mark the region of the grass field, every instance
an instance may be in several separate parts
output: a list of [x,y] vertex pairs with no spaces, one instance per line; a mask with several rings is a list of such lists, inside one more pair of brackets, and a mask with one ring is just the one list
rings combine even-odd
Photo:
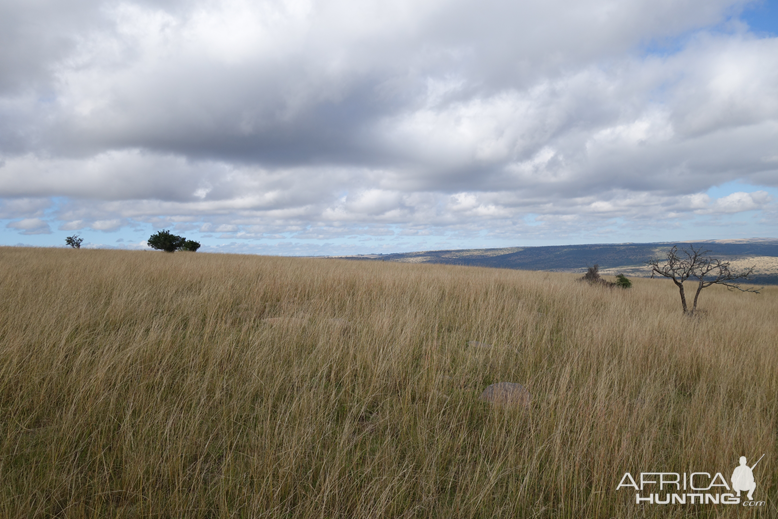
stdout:
[[[0,248],[0,517],[206,517],[373,518],[390,517],[491,518],[775,517],[778,513],[778,286],[756,295],[706,288],[696,318],[683,317],[676,288],[666,280],[635,279],[631,290],[609,290],[576,282],[576,275],[431,265],[205,254],[17,248]],[[741,454],[753,461],[766,454],[754,471],[761,508],[721,505],[635,505],[635,491],[616,488],[625,472],[721,472],[728,481]],[[530,407],[493,407],[477,398],[487,385],[502,381],[523,383],[533,395]],[[471,340],[493,345],[474,348]]]

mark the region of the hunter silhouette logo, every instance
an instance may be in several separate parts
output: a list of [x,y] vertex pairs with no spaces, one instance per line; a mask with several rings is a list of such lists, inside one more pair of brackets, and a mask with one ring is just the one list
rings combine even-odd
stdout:
[[[765,501],[754,501],[754,492],[757,487],[753,471],[765,455],[763,454],[752,466],[748,466],[746,456],[741,456],[737,467],[733,471],[730,486],[722,474],[697,471],[680,473],[670,472],[641,472],[635,477],[629,472],[625,473],[615,490],[632,488],[635,493],[635,504],[640,505],[711,505],[740,505],[746,507],[758,507],[766,505]],[[740,496],[743,492],[747,493],[745,502]]]
[[753,474],[753,470],[759,462],[764,457],[764,453],[753,466],[749,467],[747,464],[747,459],[744,455],[739,458],[740,465],[734,469],[731,480],[732,482],[732,489],[736,492],[738,497],[740,497],[742,491],[746,491],[747,495],[748,501],[753,501],[753,493],[756,488],[756,483]]

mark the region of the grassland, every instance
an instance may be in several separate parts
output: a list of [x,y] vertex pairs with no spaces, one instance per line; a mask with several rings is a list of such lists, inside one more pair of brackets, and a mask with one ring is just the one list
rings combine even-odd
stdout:
[[[775,517],[778,513],[778,349],[778,286],[754,295],[710,288],[702,293],[698,317],[683,317],[676,290],[668,281],[636,279],[631,290],[609,290],[578,283],[575,275],[436,265],[176,253],[0,248],[0,517],[441,517],[581,518],[586,517]],[[742,454],[752,460],[766,454],[755,471],[761,508],[718,505],[636,505],[634,491],[615,489],[624,472],[721,472],[728,479]],[[523,383],[533,395],[530,407],[492,407],[477,398],[487,385],[501,381]],[[493,346],[469,347],[470,340]]]

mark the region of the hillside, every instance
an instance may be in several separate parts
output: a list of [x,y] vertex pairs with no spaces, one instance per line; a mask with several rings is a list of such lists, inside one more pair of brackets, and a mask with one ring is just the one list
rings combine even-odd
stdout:
[[[605,274],[623,272],[630,275],[644,276],[651,275],[643,267],[650,259],[661,258],[670,247],[676,245],[689,247],[690,243],[673,243],[624,244],[603,244],[490,249],[449,250],[373,255],[351,256],[346,259],[393,261],[409,263],[428,263],[528,270],[541,270],[561,272],[584,272],[588,267],[598,263]],[[756,273],[751,282],[758,284],[778,284],[778,240],[722,240],[695,242],[691,243],[696,247],[703,247],[715,257],[735,262],[738,267],[756,266]]]
[[[579,275],[433,265],[186,253],[0,248],[0,517],[120,517],[423,518],[743,517],[742,506],[686,504],[669,507],[636,505],[632,489],[616,489],[625,472],[701,472],[731,474],[739,456],[765,457],[754,473],[763,506],[747,510],[749,517],[775,517],[778,498],[778,351],[778,287],[768,287],[756,296],[712,287],[703,293],[697,318],[682,316],[676,288],[666,280],[635,279],[630,290],[609,290],[576,281]],[[484,389],[496,382],[522,383],[531,396],[523,405],[497,406],[479,399]]]

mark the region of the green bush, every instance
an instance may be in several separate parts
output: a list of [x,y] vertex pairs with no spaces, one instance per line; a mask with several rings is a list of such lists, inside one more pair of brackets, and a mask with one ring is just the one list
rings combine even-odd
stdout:
[[180,250],[185,251],[196,252],[200,247],[201,246],[199,242],[194,241],[190,240],[186,240],[182,246],[181,246]]
[[631,281],[622,274],[618,274],[617,276],[616,285],[617,286],[621,288],[626,289],[630,288],[632,285]]
[[147,242],[149,247],[171,253],[182,248],[186,242],[186,238],[172,234],[168,230],[163,230],[151,235]]

